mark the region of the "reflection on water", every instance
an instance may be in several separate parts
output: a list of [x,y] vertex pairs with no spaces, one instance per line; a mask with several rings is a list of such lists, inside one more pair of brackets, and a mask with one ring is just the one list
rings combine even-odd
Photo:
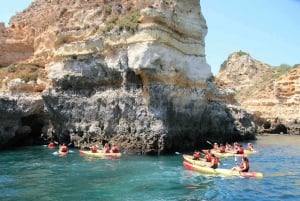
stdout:
[[[300,161],[298,145],[300,144],[300,136],[271,135],[273,136],[258,136],[258,140],[252,142],[257,150],[259,150],[259,154],[249,155],[251,170],[262,172],[266,176],[262,179],[258,179],[204,175],[196,172],[185,170],[182,164],[182,159],[181,155],[153,157],[124,155],[121,159],[113,160],[106,160],[82,156],[76,149],[70,154],[65,157],[60,157],[52,153],[58,150],[50,150],[46,147],[28,147],[12,151],[3,151],[0,155],[0,201],[20,200],[24,201],[65,200],[107,200],[111,201],[124,200],[152,200],[254,200],[297,200],[300,196]],[[230,168],[236,164],[234,158],[222,159],[222,168]]]

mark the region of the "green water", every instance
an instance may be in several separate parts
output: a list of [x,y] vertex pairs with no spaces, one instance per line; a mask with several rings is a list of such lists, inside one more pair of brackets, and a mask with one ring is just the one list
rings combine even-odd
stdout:
[[[74,149],[69,155],[62,157],[52,153],[57,150],[50,150],[44,146],[27,147],[14,150],[0,152],[0,201],[22,200],[27,201],[52,201],[56,200],[81,201],[85,200],[89,201],[98,200],[110,201],[125,200],[131,201],[138,200],[211,200],[296,200],[300,199],[300,158],[299,152],[300,136],[263,136],[253,143],[259,154],[249,156],[252,171],[264,172],[265,178],[261,179],[237,178],[227,178],[205,175],[183,169],[181,155],[163,156],[156,157],[124,155],[121,159],[111,160],[95,158],[90,158],[80,155],[78,150]],[[230,168],[235,164],[234,157],[221,160],[223,168]]]

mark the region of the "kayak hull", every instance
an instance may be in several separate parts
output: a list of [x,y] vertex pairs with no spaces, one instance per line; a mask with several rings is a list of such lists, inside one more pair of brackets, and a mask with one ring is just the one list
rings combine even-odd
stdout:
[[91,151],[81,150],[80,149],[80,154],[93,157],[108,158],[121,158],[122,154],[120,153],[105,153],[101,151],[99,151],[95,153]]
[[235,176],[253,178],[263,178],[263,174],[258,172],[243,172],[233,171],[230,169],[225,169],[219,168],[215,169],[203,166],[196,165],[188,162],[184,160],[183,165],[186,169],[195,171],[206,174],[219,175],[229,177]]
[[192,164],[203,166],[205,165],[206,161],[204,158],[199,158],[201,159],[195,160],[194,161],[193,156],[185,154],[182,155],[184,160]]
[[[212,153],[218,157],[220,158],[235,157],[235,156],[240,157],[244,155],[245,154],[247,155],[256,154],[259,152],[257,151],[244,150],[244,154],[236,154],[233,152],[229,152],[221,153],[214,150],[211,150],[211,154]],[[203,150],[204,153],[207,153],[207,150]]]

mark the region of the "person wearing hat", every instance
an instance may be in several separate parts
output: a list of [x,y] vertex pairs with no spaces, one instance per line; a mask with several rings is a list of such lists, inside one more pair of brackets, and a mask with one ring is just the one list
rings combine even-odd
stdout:
[[247,155],[243,155],[242,159],[242,163],[241,164],[237,166],[232,168],[232,171],[247,172],[249,171],[250,167],[249,159],[248,159]]

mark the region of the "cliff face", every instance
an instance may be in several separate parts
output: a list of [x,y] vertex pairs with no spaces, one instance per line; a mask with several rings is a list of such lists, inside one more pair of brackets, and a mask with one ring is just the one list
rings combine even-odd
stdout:
[[265,124],[272,124],[276,125],[281,124],[285,125],[287,129],[291,129],[289,133],[299,134],[300,108],[299,109],[300,99],[300,66],[292,68],[286,72],[280,72],[277,68],[272,68],[268,65],[254,59],[248,54],[238,52],[230,55],[227,61],[225,61],[220,71],[216,77],[216,82],[219,87],[224,89],[233,91],[236,103],[240,104],[248,110],[253,112],[266,129],[271,128]]
[[[31,48],[26,48],[26,54],[15,60],[35,68],[36,77],[29,82],[25,82],[16,76],[9,76],[2,80],[2,89],[7,91],[24,90],[31,96],[39,96],[45,106],[43,111],[37,110],[33,113],[29,113],[9,96],[8,98],[18,109],[13,112],[12,119],[19,119],[19,126],[13,128],[9,133],[16,133],[19,128],[25,125],[29,128],[40,128],[45,138],[53,134],[55,138],[61,142],[72,141],[75,146],[88,146],[92,143],[108,141],[117,144],[123,149],[145,153],[156,153],[195,148],[208,139],[217,140],[224,139],[241,139],[241,131],[245,138],[253,139],[257,126],[252,122],[251,115],[235,106],[226,106],[223,101],[227,96],[217,90],[211,81],[212,75],[210,68],[205,59],[204,40],[207,30],[205,20],[201,13],[198,0],[154,0],[145,2],[141,0],[89,1],[78,0],[70,1],[51,1],[37,0],[27,9],[10,20],[10,28],[4,30],[3,51],[10,55],[18,50],[17,46],[10,51],[7,47],[14,47],[8,42],[11,37],[16,44],[22,41]],[[0,64],[7,67],[7,72],[16,71],[20,68],[19,64],[13,65],[9,58],[1,57]],[[32,117],[40,120],[37,125],[26,120]],[[1,134],[9,127],[0,127]],[[21,39],[20,35],[26,35],[25,39]],[[31,86],[38,85],[38,89]],[[4,110],[5,115],[9,110]]]

